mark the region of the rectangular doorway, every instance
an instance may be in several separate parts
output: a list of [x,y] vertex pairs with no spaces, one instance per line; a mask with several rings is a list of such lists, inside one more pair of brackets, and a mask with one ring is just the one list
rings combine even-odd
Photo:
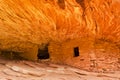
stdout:
[[79,55],[79,47],[75,47],[74,50],[74,57],[78,57]]

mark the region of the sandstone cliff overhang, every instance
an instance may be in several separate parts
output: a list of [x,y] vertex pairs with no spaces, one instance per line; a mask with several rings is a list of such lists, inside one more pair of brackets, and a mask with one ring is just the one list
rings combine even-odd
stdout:
[[119,48],[120,48],[120,1],[118,0],[0,0],[0,50],[16,51],[17,52],[25,53],[29,54],[30,52],[35,54],[36,57],[37,53],[38,48],[43,49],[45,45],[51,42],[56,42],[60,43],[69,40],[67,41],[74,39],[81,39],[86,38],[90,39],[94,42],[97,40],[107,41],[108,42],[114,44]]

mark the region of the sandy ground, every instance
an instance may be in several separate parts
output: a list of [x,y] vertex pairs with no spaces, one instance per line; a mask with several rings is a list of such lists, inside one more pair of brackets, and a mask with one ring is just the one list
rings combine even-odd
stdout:
[[120,80],[120,71],[118,71],[111,73],[99,73],[89,72],[75,68],[63,65],[54,64],[50,63],[36,62],[21,60],[23,61],[17,60],[11,60],[1,59],[0,57],[0,80]]

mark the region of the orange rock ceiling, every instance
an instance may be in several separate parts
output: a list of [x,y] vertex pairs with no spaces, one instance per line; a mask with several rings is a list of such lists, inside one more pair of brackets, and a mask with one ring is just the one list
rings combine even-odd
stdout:
[[29,46],[28,43],[35,44],[41,47],[41,45],[49,43],[51,41],[60,42],[65,41],[70,39],[85,38],[89,38],[94,40],[99,39],[110,41],[111,43],[115,43],[119,48],[120,46],[120,0],[0,0],[0,49],[3,50],[3,49],[8,50],[13,50],[20,51],[19,47],[21,48],[21,43],[27,43],[27,45],[22,46],[23,49]]

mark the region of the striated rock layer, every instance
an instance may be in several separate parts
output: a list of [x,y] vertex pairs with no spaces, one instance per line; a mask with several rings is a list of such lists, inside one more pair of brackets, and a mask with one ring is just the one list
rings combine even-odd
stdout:
[[[10,51],[19,52],[23,56],[27,58],[35,60],[38,53],[38,49],[42,49],[48,44],[50,45],[49,49],[49,53],[54,56],[54,55],[54,54],[58,53],[63,50],[64,51],[60,53],[62,53],[66,52],[62,49],[64,48],[59,48],[61,44],[64,46],[64,42],[69,45],[69,44],[73,45],[77,42],[80,44],[77,46],[85,46],[83,47],[82,47],[83,53],[89,53],[88,49],[86,51],[86,47],[95,53],[99,52],[98,47],[100,50],[102,49],[106,51],[105,54],[111,54],[111,50],[113,50],[112,52],[116,51],[115,55],[116,54],[120,55],[120,0],[0,0],[0,50],[3,51]],[[76,60],[79,64],[77,64],[77,63],[73,65],[78,67],[80,66],[79,60],[80,59]],[[58,56],[58,58],[54,60],[51,56],[51,60],[55,61],[59,58],[62,58],[58,55],[55,56],[56,57]],[[71,65],[74,63],[68,63],[71,59],[65,62]],[[60,49],[56,53],[55,49]],[[114,58],[119,58],[119,56],[114,56]],[[84,43],[79,43],[79,42],[83,42]],[[100,56],[103,57],[105,56]],[[62,62],[64,61],[59,61]]]

